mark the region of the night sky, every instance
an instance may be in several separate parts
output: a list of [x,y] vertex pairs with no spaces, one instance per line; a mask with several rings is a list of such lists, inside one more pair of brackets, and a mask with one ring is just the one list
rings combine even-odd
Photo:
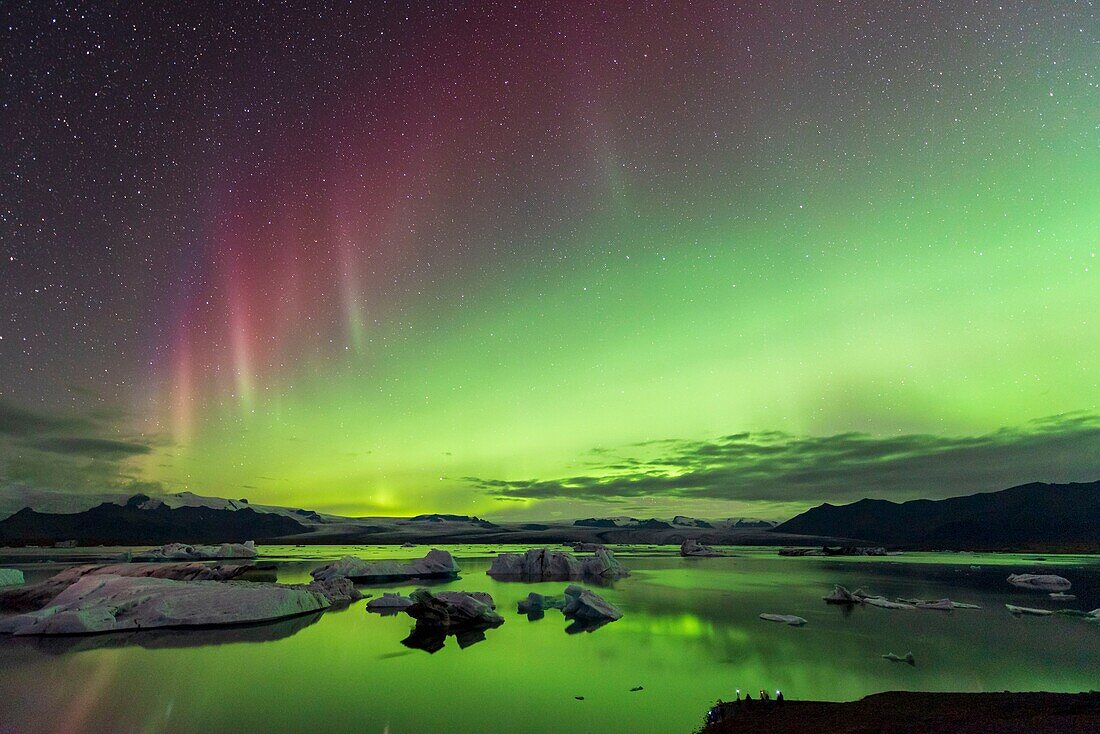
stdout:
[[88,491],[187,491],[360,515],[450,511],[502,516],[673,515],[784,517],[818,501],[951,495],[1027,482],[1100,479],[1100,11],[1090,2],[868,2],[224,3],[3,3],[0,13],[0,486]]

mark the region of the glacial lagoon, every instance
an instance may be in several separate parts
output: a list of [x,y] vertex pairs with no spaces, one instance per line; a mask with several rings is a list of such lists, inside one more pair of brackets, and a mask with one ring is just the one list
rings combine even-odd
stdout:
[[[42,639],[0,639],[0,731],[24,734],[52,732],[347,732],[692,732],[715,700],[765,688],[790,698],[848,700],[884,690],[1074,692],[1096,688],[1100,675],[1100,625],[1071,617],[1014,617],[1003,605],[1090,610],[1100,606],[1100,556],[916,553],[880,558],[784,558],[773,548],[728,548],[729,557],[685,559],[668,547],[612,547],[633,575],[597,590],[626,616],[591,633],[568,634],[559,611],[534,621],[516,612],[516,603],[531,591],[559,595],[567,584],[497,581],[485,575],[494,554],[514,546],[446,546],[464,568],[460,579],[432,585],[433,590],[489,591],[507,623],[472,639],[449,638],[434,654],[402,644],[413,628],[413,619],[366,613],[362,600],[346,609],[259,626]],[[377,546],[262,547],[261,562],[274,563],[279,582],[305,582],[314,567],[348,553],[368,558],[416,558],[427,549]],[[831,606],[821,600],[837,583],[893,598],[949,598],[980,605],[982,609],[945,611]],[[0,566],[21,568],[31,583],[91,554],[91,551],[25,551],[0,559]],[[1045,593],[1015,588],[1005,581],[1009,573],[1056,573],[1072,580],[1076,601],[1053,601]],[[808,620],[802,628],[760,621],[760,613],[793,614]],[[362,586],[365,594],[412,590],[418,584]],[[911,652],[917,664],[891,663],[881,656]]]

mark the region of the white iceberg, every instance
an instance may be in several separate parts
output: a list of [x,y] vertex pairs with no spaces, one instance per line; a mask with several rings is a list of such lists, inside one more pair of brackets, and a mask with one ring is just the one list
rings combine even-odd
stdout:
[[827,603],[834,604],[855,604],[862,603],[862,600],[851,592],[845,587],[840,585],[835,585],[832,593],[823,598]]
[[69,567],[49,578],[36,583],[0,590],[0,609],[24,612],[41,609],[57,597],[61,592],[86,576],[101,576],[148,577],[184,581],[225,581],[233,579],[254,568],[253,564],[241,564],[229,565],[220,563],[210,564],[198,562],[172,563],[151,562],[147,563],[127,563],[103,565],[82,565]]
[[1009,583],[1022,588],[1045,591],[1065,591],[1071,588],[1071,582],[1063,577],[1055,575],[1013,574],[1006,579]]
[[369,599],[365,607],[371,611],[403,611],[413,604],[412,599],[399,593],[390,592],[386,592],[382,596]]
[[931,600],[904,598],[897,598],[898,602],[912,605],[920,609],[944,610],[961,609],[980,609],[980,605],[958,602],[945,598],[937,600]]
[[940,599],[942,600],[930,601],[923,601],[914,605],[919,609],[923,609],[945,611],[951,611],[955,609],[954,603],[949,599]]
[[257,557],[258,553],[254,541],[248,541],[244,543],[226,543],[219,545],[195,545],[179,543],[171,543],[136,555],[134,559],[146,561],[174,560],[181,561],[232,559],[251,559]]
[[570,584],[565,590],[565,603],[561,608],[561,613],[567,618],[583,624],[590,624],[598,622],[612,622],[623,619],[623,612],[618,611],[618,607],[604,599],[601,595],[574,584]]
[[886,609],[916,609],[914,605],[892,601],[880,596],[863,596],[862,599],[864,604]]
[[156,628],[206,627],[271,621],[324,610],[332,605],[332,600],[319,589],[270,583],[231,581],[184,581],[147,577],[129,577],[109,575],[86,575],[60,593],[48,607],[34,612],[0,618],[0,633],[16,635],[73,635]]
[[487,573],[493,578],[518,579],[529,581],[561,581],[585,579],[596,580],[612,580],[627,576],[629,572],[615,557],[613,552],[604,548],[598,549],[594,555],[578,558],[570,553],[539,548],[528,550],[524,553],[501,553],[495,557]]
[[1051,615],[1054,613],[1050,610],[1031,608],[1018,606],[1010,604],[1005,604],[1006,609],[1011,613],[1015,615],[1022,615],[1045,616]]
[[441,578],[453,578],[461,569],[448,551],[432,549],[423,558],[410,561],[396,561],[392,560],[370,561],[352,556],[346,556],[336,561],[313,570],[311,574],[315,579],[324,580],[335,578],[344,578],[365,582],[396,581],[414,579]]
[[682,543],[680,550],[681,556],[688,557],[717,557],[723,554],[699,542],[698,540],[689,538]]

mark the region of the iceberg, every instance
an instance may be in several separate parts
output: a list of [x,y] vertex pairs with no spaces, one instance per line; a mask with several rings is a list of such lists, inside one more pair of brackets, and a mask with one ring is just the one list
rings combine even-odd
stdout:
[[886,609],[916,609],[914,605],[892,601],[880,596],[865,596],[861,597],[864,604]]
[[906,604],[912,605],[920,609],[944,610],[961,609],[981,609],[979,605],[957,602],[947,598],[936,600],[898,598],[896,601]]
[[835,585],[832,593],[823,598],[827,603],[834,604],[854,604],[863,603],[861,599],[849,591],[843,586],[839,585]]
[[622,618],[622,612],[616,607],[592,591],[577,585],[570,585],[564,591],[565,602],[562,608],[562,615],[574,622],[566,629],[566,633],[590,632],[608,623]]
[[1067,591],[1071,586],[1071,582],[1063,577],[1055,575],[1013,574],[1006,578],[1008,582],[1016,586],[1027,589],[1047,591]]
[[681,556],[688,557],[714,557],[721,556],[721,553],[708,546],[701,544],[697,539],[687,539],[682,544],[680,550]]
[[517,611],[522,614],[526,614],[530,616],[537,615],[536,618],[540,618],[545,610],[550,609],[562,609],[566,602],[565,597],[555,596],[547,596],[533,592],[530,592],[526,600],[519,600],[517,607]]
[[361,582],[403,581],[412,579],[453,578],[458,574],[460,568],[448,551],[432,549],[423,558],[405,562],[389,560],[369,561],[353,556],[346,556],[337,561],[320,567],[312,571],[311,575],[318,580],[325,580],[335,578],[345,578]]
[[24,576],[21,570],[15,569],[0,569],[0,587],[9,586],[22,585],[24,582]]
[[563,581],[584,579],[598,581],[608,581],[628,576],[629,572],[615,557],[613,552],[604,548],[598,549],[594,555],[578,558],[571,553],[541,549],[528,549],[525,553],[502,553],[495,557],[487,574],[493,578],[514,579],[529,581]]
[[367,611],[392,612],[404,611],[414,603],[411,598],[398,593],[386,592],[382,596],[369,599],[366,605]]
[[48,607],[34,612],[0,618],[0,633],[19,636],[34,635],[73,635],[158,628],[208,627],[271,621],[328,609],[334,602],[319,589],[270,583],[231,581],[181,581],[159,578],[92,574],[82,577],[59,594]]
[[495,604],[489,594],[482,592],[466,592],[456,591],[433,593],[427,589],[422,588],[413,592],[409,597],[413,603],[406,608],[406,612],[421,624],[443,627],[453,627],[472,626],[497,627],[505,621],[495,610]]
[[219,545],[194,545],[178,543],[172,543],[137,554],[134,559],[144,561],[183,561],[206,560],[239,559],[249,559],[256,558],[258,554],[254,541],[248,541],[244,543],[226,543]]
[[782,623],[792,626],[801,626],[806,624],[807,620],[799,616],[791,615],[763,613],[758,616],[763,620]]
[[41,582],[0,590],[0,609],[24,612],[37,610],[47,605],[63,591],[86,576],[148,577],[181,581],[225,581],[233,579],[255,568],[252,564],[227,565],[218,563],[210,564],[197,562],[177,563],[152,563],[130,563],[99,565],[81,565],[68,568]]

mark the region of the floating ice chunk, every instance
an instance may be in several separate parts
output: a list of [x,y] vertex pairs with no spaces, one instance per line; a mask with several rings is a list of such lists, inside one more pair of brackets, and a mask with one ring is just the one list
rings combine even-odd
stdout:
[[758,615],[761,620],[783,623],[792,626],[801,626],[806,624],[807,620],[801,617],[793,615],[775,614],[766,613]]
[[130,577],[107,575],[85,575],[60,593],[48,607],[35,612],[0,618],[0,633],[19,635],[60,635],[85,634],[164,627],[205,627],[270,621],[327,609],[333,602],[323,589],[270,583],[230,581],[183,581],[150,577]]
[[1008,582],[1018,587],[1036,590],[1049,591],[1065,591],[1071,588],[1071,582],[1063,577],[1055,575],[1013,574],[1007,578]]
[[688,557],[715,557],[723,555],[710,547],[700,543],[698,540],[689,538],[682,543],[680,550],[681,556]]
[[0,586],[7,586],[22,585],[24,582],[24,576],[21,570],[15,569],[0,569]]
[[382,596],[369,599],[366,605],[366,609],[370,611],[403,611],[413,604],[412,599],[399,593],[389,592],[385,592]]
[[405,562],[389,560],[369,561],[352,556],[346,556],[337,561],[317,568],[310,573],[316,580],[326,580],[334,578],[347,578],[357,581],[372,582],[429,578],[452,578],[458,574],[460,568],[448,551],[432,549],[423,558]]
[[1009,604],[1005,604],[1006,609],[1011,613],[1018,616],[1021,615],[1046,616],[1054,614],[1051,610],[1047,610],[1024,607]]

